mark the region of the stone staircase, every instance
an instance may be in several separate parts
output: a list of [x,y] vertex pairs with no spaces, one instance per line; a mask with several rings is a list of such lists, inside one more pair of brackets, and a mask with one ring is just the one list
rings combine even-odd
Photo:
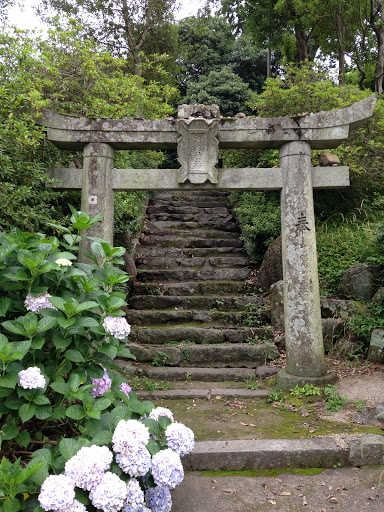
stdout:
[[149,204],[147,229],[141,240],[137,260],[138,278],[130,298],[127,319],[132,326],[129,347],[140,364],[124,365],[132,375],[136,372],[151,378],[165,378],[172,381],[185,380],[187,370],[189,380],[223,381],[228,380],[243,380],[253,376],[257,367],[278,357],[278,352],[273,342],[272,329],[267,324],[269,316],[263,296],[254,294],[255,288],[247,281],[250,276],[247,255],[240,237],[240,229],[229,205],[226,193],[218,191],[159,192]]

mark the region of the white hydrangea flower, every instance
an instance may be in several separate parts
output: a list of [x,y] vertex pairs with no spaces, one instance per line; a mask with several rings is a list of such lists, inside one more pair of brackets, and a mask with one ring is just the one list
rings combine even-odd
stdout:
[[127,485],[115,474],[110,472],[106,472],[99,484],[90,491],[89,497],[92,503],[97,509],[101,509],[105,512],[117,512],[123,508],[127,497]]
[[169,448],[156,453],[152,458],[152,474],[155,484],[161,487],[173,488],[177,485],[182,482],[184,475],[184,470],[179,455],[170,449]]
[[192,430],[181,423],[176,422],[169,425],[166,430],[165,433],[166,438],[168,447],[178,454],[179,456],[183,456],[189,453],[193,450],[194,444],[194,434]]
[[131,330],[131,326],[130,326],[125,318],[112,316],[107,316],[103,322],[103,326],[106,332],[111,335],[118,339],[123,339],[128,336]]
[[54,305],[50,303],[48,299],[52,295],[48,294],[44,294],[37,296],[31,295],[33,294],[28,294],[25,299],[24,304],[27,310],[35,313],[39,313],[41,309],[48,308],[58,310]]
[[60,510],[60,512],[87,512],[87,510],[85,506],[75,499],[72,505],[68,508]]
[[174,421],[173,414],[171,410],[167,408],[161,407],[156,407],[150,412],[149,417],[150,418],[155,420],[157,422],[160,416],[165,416],[169,418],[172,422]]
[[72,265],[72,262],[69,260],[65,258],[60,258],[55,261],[56,264],[62,267],[67,267]]
[[144,449],[149,440],[150,435],[147,427],[138,420],[121,420],[116,427],[112,439],[112,444],[113,450],[117,453],[121,453],[126,455]]
[[94,487],[100,483],[105,473],[109,468],[113,459],[113,453],[105,446],[99,446],[93,445],[89,447],[84,447],[79,450],[76,455],[67,461],[65,465],[65,475],[71,478],[74,482],[76,486],[84,490],[90,491]]
[[25,370],[20,371],[18,374],[18,385],[24,389],[35,389],[44,388],[46,384],[45,378],[42,374],[40,368],[36,367],[30,367]]
[[161,487],[158,486],[154,488],[149,488],[145,493],[145,500],[147,505],[152,512],[170,512],[172,507],[172,503],[171,494],[169,488]]
[[46,511],[53,510],[58,512],[71,507],[75,499],[75,489],[74,491],[75,484],[70,478],[64,475],[52,475],[47,477],[41,487],[38,499],[41,507]]
[[141,488],[139,483],[137,479],[131,478],[127,485],[127,498],[123,510],[125,512],[137,512],[144,504],[144,493]]
[[151,457],[149,452],[146,448],[142,448],[136,452],[131,452],[127,454],[118,453],[116,456],[116,462],[122,470],[130,476],[135,477],[144,476],[151,468]]

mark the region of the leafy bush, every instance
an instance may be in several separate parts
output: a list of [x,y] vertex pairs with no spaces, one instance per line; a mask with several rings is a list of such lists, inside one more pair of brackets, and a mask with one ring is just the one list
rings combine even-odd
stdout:
[[[61,508],[53,504],[62,495],[75,497],[74,484],[68,484],[66,477],[48,477],[51,471],[56,475],[76,465],[76,474],[80,474],[82,465],[90,463],[103,445],[109,461],[96,476],[98,480],[92,484],[90,511],[99,507],[97,482],[111,480],[126,490],[124,480],[144,499],[143,490],[138,482],[132,481],[132,470],[127,470],[135,463],[120,449],[116,448],[118,432],[128,430],[128,420],[135,420],[132,428],[145,432],[142,449],[146,461],[165,449],[156,459],[161,466],[168,455],[167,446],[182,455],[186,443],[191,446],[193,435],[183,425],[181,434],[177,426],[170,429],[171,419],[153,413],[154,403],[140,402],[122,377],[113,361],[117,357],[134,358],[124,342],[131,328],[124,317],[125,295],[115,290],[118,285],[127,281],[129,276],[113,264],[120,264],[125,250],[98,239],[92,239],[91,251],[83,251],[90,263],[78,260],[80,232],[99,220],[100,216],[90,218],[84,213],[72,209],[71,229],[64,228],[63,240],[40,233],[23,232],[17,228],[0,234],[0,315],[2,319],[0,334],[0,445],[4,457],[0,465],[0,503],[4,512],[16,512],[23,509],[41,511],[37,498],[40,486],[44,483],[39,499],[46,510]],[[141,473],[138,469],[134,476],[143,476],[143,488],[155,488],[159,481],[148,470],[147,464]],[[176,453],[169,455],[178,481],[182,478],[182,468]],[[86,488],[75,479],[77,501],[89,504],[89,497],[80,489]],[[181,452],[175,445],[175,435],[185,439]],[[110,447],[112,442],[114,451],[120,454],[113,463]],[[121,442],[132,440],[129,436]],[[78,505],[78,512],[85,509]]]

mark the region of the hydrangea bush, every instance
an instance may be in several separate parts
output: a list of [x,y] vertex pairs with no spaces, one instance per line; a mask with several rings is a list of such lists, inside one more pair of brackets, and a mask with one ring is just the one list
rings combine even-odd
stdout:
[[140,402],[113,361],[116,357],[134,358],[125,344],[131,329],[121,308],[127,305],[124,294],[116,289],[130,277],[115,265],[122,263],[123,248],[114,248],[103,240],[92,238],[91,251],[83,251],[88,261],[78,260],[80,237],[79,233],[101,219],[72,209],[71,228],[54,226],[63,232],[62,240],[39,233],[25,233],[16,228],[8,233],[0,233],[0,444],[3,457],[0,464],[0,509],[5,512],[32,511],[82,512],[86,510],[137,512],[168,512],[171,508],[170,489],[182,481],[184,472],[179,458],[193,448],[193,433],[183,425],[174,423],[171,410],[156,407],[149,401]]

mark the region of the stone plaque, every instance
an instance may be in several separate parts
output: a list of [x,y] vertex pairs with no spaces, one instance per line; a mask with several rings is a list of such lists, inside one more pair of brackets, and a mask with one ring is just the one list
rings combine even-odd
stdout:
[[190,118],[178,120],[177,129],[180,136],[178,143],[178,160],[182,166],[179,170],[178,182],[183,183],[187,181],[194,184],[202,184],[208,181],[215,184],[218,182],[218,171],[216,165],[218,160],[219,144],[218,140],[216,136],[219,130],[219,123],[217,119],[209,120],[201,118]]

